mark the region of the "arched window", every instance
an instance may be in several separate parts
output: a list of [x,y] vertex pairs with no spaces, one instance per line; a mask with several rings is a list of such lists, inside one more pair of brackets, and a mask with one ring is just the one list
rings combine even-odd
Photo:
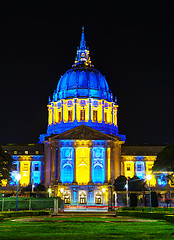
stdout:
[[72,119],[72,110],[68,110],[68,121],[70,121],[71,123]]
[[59,110],[58,115],[58,121],[60,124],[61,120],[61,112]]
[[62,183],[69,183],[73,182],[73,170],[71,166],[67,164],[65,164],[65,165],[61,170],[61,179]]
[[98,111],[97,110],[93,110],[93,121],[96,122],[98,121]]
[[81,110],[80,113],[80,121],[85,121],[85,110]]
[[107,124],[107,112],[105,112],[104,115],[104,120]]
[[104,181],[104,170],[100,165],[96,165],[98,166],[94,167],[93,172],[93,182],[96,183],[103,183]]

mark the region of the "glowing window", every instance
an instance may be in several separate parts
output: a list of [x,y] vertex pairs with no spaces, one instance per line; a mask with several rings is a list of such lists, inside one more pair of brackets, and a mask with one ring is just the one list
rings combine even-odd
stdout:
[[17,151],[15,149],[14,154],[17,154]]
[[62,147],[61,150],[61,182],[64,183],[71,183],[73,182],[74,170],[73,172],[74,164],[74,149],[71,147]]
[[93,121],[96,122],[98,121],[98,115],[97,112],[98,114],[97,110],[93,110]]
[[35,151],[35,154],[39,154],[39,151]]
[[151,171],[153,166],[153,164],[149,164],[148,167],[148,171]]
[[86,147],[79,147],[77,148],[76,149],[76,181],[80,184],[88,184],[89,180],[90,169],[89,165],[90,161],[90,149]]
[[26,149],[25,154],[28,154],[28,151]]
[[105,112],[104,115],[104,120],[107,124],[107,112]]
[[72,121],[72,110],[68,110],[68,121]]
[[59,110],[58,115],[58,121],[60,124],[61,120],[61,112]]
[[81,110],[80,113],[80,121],[85,121],[85,110]]
[[24,163],[23,167],[23,171],[28,171],[28,164],[26,164]]
[[34,171],[39,171],[39,164],[35,164],[34,167]]
[[13,170],[16,171],[17,171],[17,163],[13,163]]
[[105,170],[104,172],[105,166],[105,149],[101,147],[93,147],[92,150],[92,179],[93,183],[103,183],[105,180]]
[[73,180],[73,170],[71,166],[69,165],[68,165],[64,167],[63,171],[64,179],[64,183],[72,182]]
[[131,171],[130,170],[131,165],[129,164],[127,164],[127,171]]
[[137,164],[137,171],[142,171],[142,165],[141,164]]

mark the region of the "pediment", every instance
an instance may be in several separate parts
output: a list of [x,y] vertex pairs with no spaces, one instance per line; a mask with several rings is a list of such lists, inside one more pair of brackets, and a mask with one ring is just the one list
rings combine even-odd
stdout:
[[118,137],[111,135],[103,133],[87,126],[83,125],[77,127],[60,134],[57,134],[49,137],[50,140],[58,139],[62,139],[79,140],[120,140],[120,137]]

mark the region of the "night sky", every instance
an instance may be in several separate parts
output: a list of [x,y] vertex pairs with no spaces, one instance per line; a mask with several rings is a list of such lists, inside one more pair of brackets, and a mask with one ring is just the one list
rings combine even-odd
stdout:
[[64,1],[64,3],[54,5],[51,1],[12,1],[0,6],[0,98],[1,105],[0,132],[0,143],[27,143],[38,142],[40,133],[46,133],[47,123],[47,108],[48,98],[56,88],[59,78],[71,67],[74,62],[77,47],[80,41],[82,27],[84,24],[86,41],[89,47],[92,63],[106,78],[112,92],[118,99],[119,110],[118,114],[119,132],[126,135],[128,144],[166,144],[174,142],[174,87],[174,19],[173,6],[167,5],[166,1],[149,1],[149,4],[144,1]]

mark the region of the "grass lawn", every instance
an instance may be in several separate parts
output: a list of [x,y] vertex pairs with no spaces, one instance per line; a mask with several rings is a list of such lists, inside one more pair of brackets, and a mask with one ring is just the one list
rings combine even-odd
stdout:
[[[140,239],[166,239],[164,240],[171,239],[171,233],[174,233],[174,224],[167,223],[166,221],[159,221],[135,222],[131,222],[135,219],[127,218],[113,218],[91,217],[80,217],[66,218],[62,217],[58,218],[50,218],[46,217],[41,219],[42,221],[37,220],[34,222],[22,221],[22,219],[15,221],[11,221],[10,219],[0,222],[0,240],[6,239],[10,240],[23,239],[23,240],[32,239],[36,240],[39,239],[45,239],[49,240],[56,239],[68,239],[72,240],[85,239],[85,240],[92,239]],[[26,220],[27,218],[23,219]]]

